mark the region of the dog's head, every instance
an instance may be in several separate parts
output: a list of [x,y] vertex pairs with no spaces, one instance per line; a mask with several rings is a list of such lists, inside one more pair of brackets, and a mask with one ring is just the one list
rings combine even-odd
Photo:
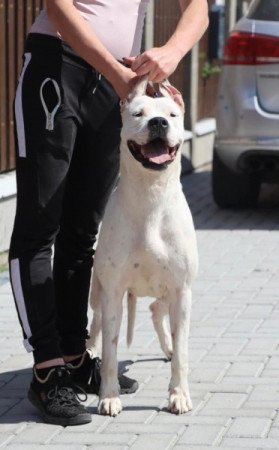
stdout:
[[153,86],[148,83],[147,77],[143,77],[138,83],[133,91],[125,101],[121,103],[122,120],[123,122],[122,135],[122,151],[128,151],[136,161],[146,168],[156,170],[162,170],[167,168],[175,159],[184,139],[184,105],[181,94],[172,86],[166,81],[159,84],[157,93]]

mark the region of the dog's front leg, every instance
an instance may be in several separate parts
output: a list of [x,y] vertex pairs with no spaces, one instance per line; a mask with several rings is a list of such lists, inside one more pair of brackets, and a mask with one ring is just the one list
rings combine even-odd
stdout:
[[191,305],[191,289],[186,286],[181,290],[176,289],[176,297],[170,307],[170,321],[173,344],[173,352],[171,364],[171,378],[169,386],[169,404],[168,408],[172,413],[179,414],[184,413],[192,409],[192,404],[189,392],[188,381],[188,344],[190,317]]
[[103,290],[101,299],[102,303],[102,357],[101,376],[100,399],[99,397],[98,413],[106,415],[115,416],[121,412],[122,408],[119,396],[119,388],[117,372],[117,346],[120,327],[122,316],[122,298],[109,298]]

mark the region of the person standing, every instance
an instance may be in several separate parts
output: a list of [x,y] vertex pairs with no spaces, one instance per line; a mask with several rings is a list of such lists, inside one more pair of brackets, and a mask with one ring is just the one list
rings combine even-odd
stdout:
[[[148,0],[46,0],[46,6],[32,26],[26,41],[23,66],[15,97],[15,114],[17,153],[17,207],[9,254],[10,274],[15,303],[23,333],[25,347],[34,357],[33,377],[27,396],[48,422],[66,426],[87,423],[92,417],[80,401],[80,391],[98,393],[100,382],[100,360],[92,357],[86,349],[87,329],[87,308],[95,241],[107,201],[119,173],[119,147],[121,123],[119,100],[126,98],[140,76],[148,74],[150,81],[160,82],[174,72],[180,61],[204,33],[208,23],[207,0],[180,0],[181,16],[173,33],[163,46],[140,53],[142,31]],[[119,375],[120,393],[133,392],[139,387],[135,380]],[[54,245],[53,265],[51,260]]]

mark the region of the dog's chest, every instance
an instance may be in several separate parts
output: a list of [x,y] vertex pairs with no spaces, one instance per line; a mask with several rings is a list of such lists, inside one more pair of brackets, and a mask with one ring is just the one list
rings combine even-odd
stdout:
[[126,269],[126,281],[127,289],[135,295],[140,297],[142,296],[161,297],[166,294],[168,289],[173,283],[172,271],[170,268],[170,261],[167,259],[166,255],[161,252],[155,252],[150,248],[145,248],[131,254],[127,262]]
[[185,263],[184,258],[177,254],[176,246],[172,247],[168,241],[164,241],[160,235],[156,232],[153,236],[149,234],[149,238],[142,240],[139,246],[132,249],[125,263],[125,284],[128,290],[137,296],[142,296],[161,297],[167,294],[170,289],[175,289],[185,270]]

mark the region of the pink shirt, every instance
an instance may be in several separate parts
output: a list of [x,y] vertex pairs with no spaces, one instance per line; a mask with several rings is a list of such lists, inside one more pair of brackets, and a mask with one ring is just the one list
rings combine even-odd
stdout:
[[[110,52],[114,55],[116,59],[121,60],[125,56],[134,56],[140,53],[142,35],[144,20],[149,0],[73,0],[73,4],[83,17],[90,25],[98,37]],[[57,36],[61,37],[48,18],[45,8],[37,18],[31,28],[30,33],[39,33]]]

